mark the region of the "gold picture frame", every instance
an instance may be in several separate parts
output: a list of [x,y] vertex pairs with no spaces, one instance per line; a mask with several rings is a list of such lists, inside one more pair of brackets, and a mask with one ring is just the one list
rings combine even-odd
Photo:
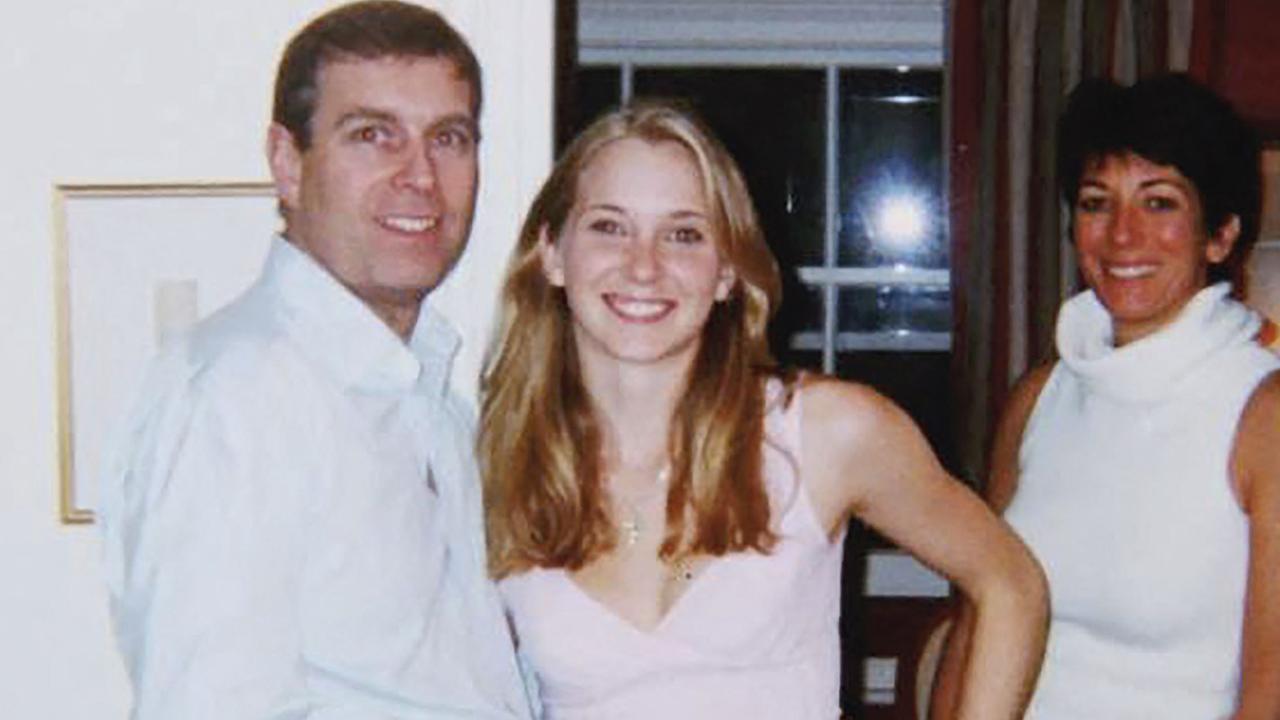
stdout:
[[122,418],[154,350],[167,338],[229,301],[256,279],[273,233],[280,228],[273,186],[265,181],[143,184],[58,184],[53,193],[57,387],[57,447],[59,455],[59,515],[64,524],[91,523],[94,518],[96,477],[103,464],[113,425]]

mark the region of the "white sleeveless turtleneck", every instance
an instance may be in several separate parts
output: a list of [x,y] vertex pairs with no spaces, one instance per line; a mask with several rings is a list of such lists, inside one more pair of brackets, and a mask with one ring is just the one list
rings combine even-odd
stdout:
[[1090,291],[1065,303],[1056,326],[1060,360],[1042,391],[1024,431],[1020,452],[1018,490],[1005,515],[1044,565],[1051,587],[1052,619],[1046,660],[1027,718],[1147,718],[1203,720],[1230,716],[1236,702],[1248,554],[1248,520],[1232,492],[1229,461],[1239,416],[1253,389],[1280,361],[1253,341],[1261,321],[1255,313],[1228,298],[1229,286],[1222,283],[1200,291],[1168,327],[1119,349],[1112,346],[1110,316]]

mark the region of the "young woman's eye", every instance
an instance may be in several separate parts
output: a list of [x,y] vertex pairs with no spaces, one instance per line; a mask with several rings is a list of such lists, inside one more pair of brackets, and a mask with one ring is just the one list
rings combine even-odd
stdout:
[[683,244],[692,244],[701,242],[704,238],[703,234],[699,229],[692,227],[687,227],[674,229],[670,236],[673,241]]
[[591,231],[602,234],[611,235],[617,235],[622,234],[623,229],[621,224],[615,220],[608,218],[599,218],[590,222],[588,227]]

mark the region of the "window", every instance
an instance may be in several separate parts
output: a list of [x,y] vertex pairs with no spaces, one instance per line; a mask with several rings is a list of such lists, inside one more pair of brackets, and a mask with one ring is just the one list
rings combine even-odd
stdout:
[[582,66],[577,72],[572,131],[578,131],[604,110],[634,96],[679,98],[693,105],[721,137],[742,168],[784,276],[784,301],[772,329],[774,350],[786,364],[819,370],[870,384],[902,405],[918,422],[946,463],[950,457],[948,370],[951,320],[949,262],[943,195],[941,72],[937,68],[885,68],[676,65],[649,66],[626,63]]

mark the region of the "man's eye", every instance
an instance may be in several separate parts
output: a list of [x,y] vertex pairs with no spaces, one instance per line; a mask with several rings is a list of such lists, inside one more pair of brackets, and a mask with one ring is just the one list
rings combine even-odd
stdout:
[[390,137],[390,133],[383,127],[374,125],[369,125],[365,126],[361,126],[352,131],[351,136],[355,141],[363,143],[377,143],[385,141]]
[[686,227],[673,230],[670,235],[670,239],[678,243],[685,244],[693,244],[701,242],[705,237],[701,230],[693,227]]
[[433,139],[433,145],[438,148],[461,152],[470,150],[474,144],[474,137],[472,133],[462,128],[449,128],[436,133]]

